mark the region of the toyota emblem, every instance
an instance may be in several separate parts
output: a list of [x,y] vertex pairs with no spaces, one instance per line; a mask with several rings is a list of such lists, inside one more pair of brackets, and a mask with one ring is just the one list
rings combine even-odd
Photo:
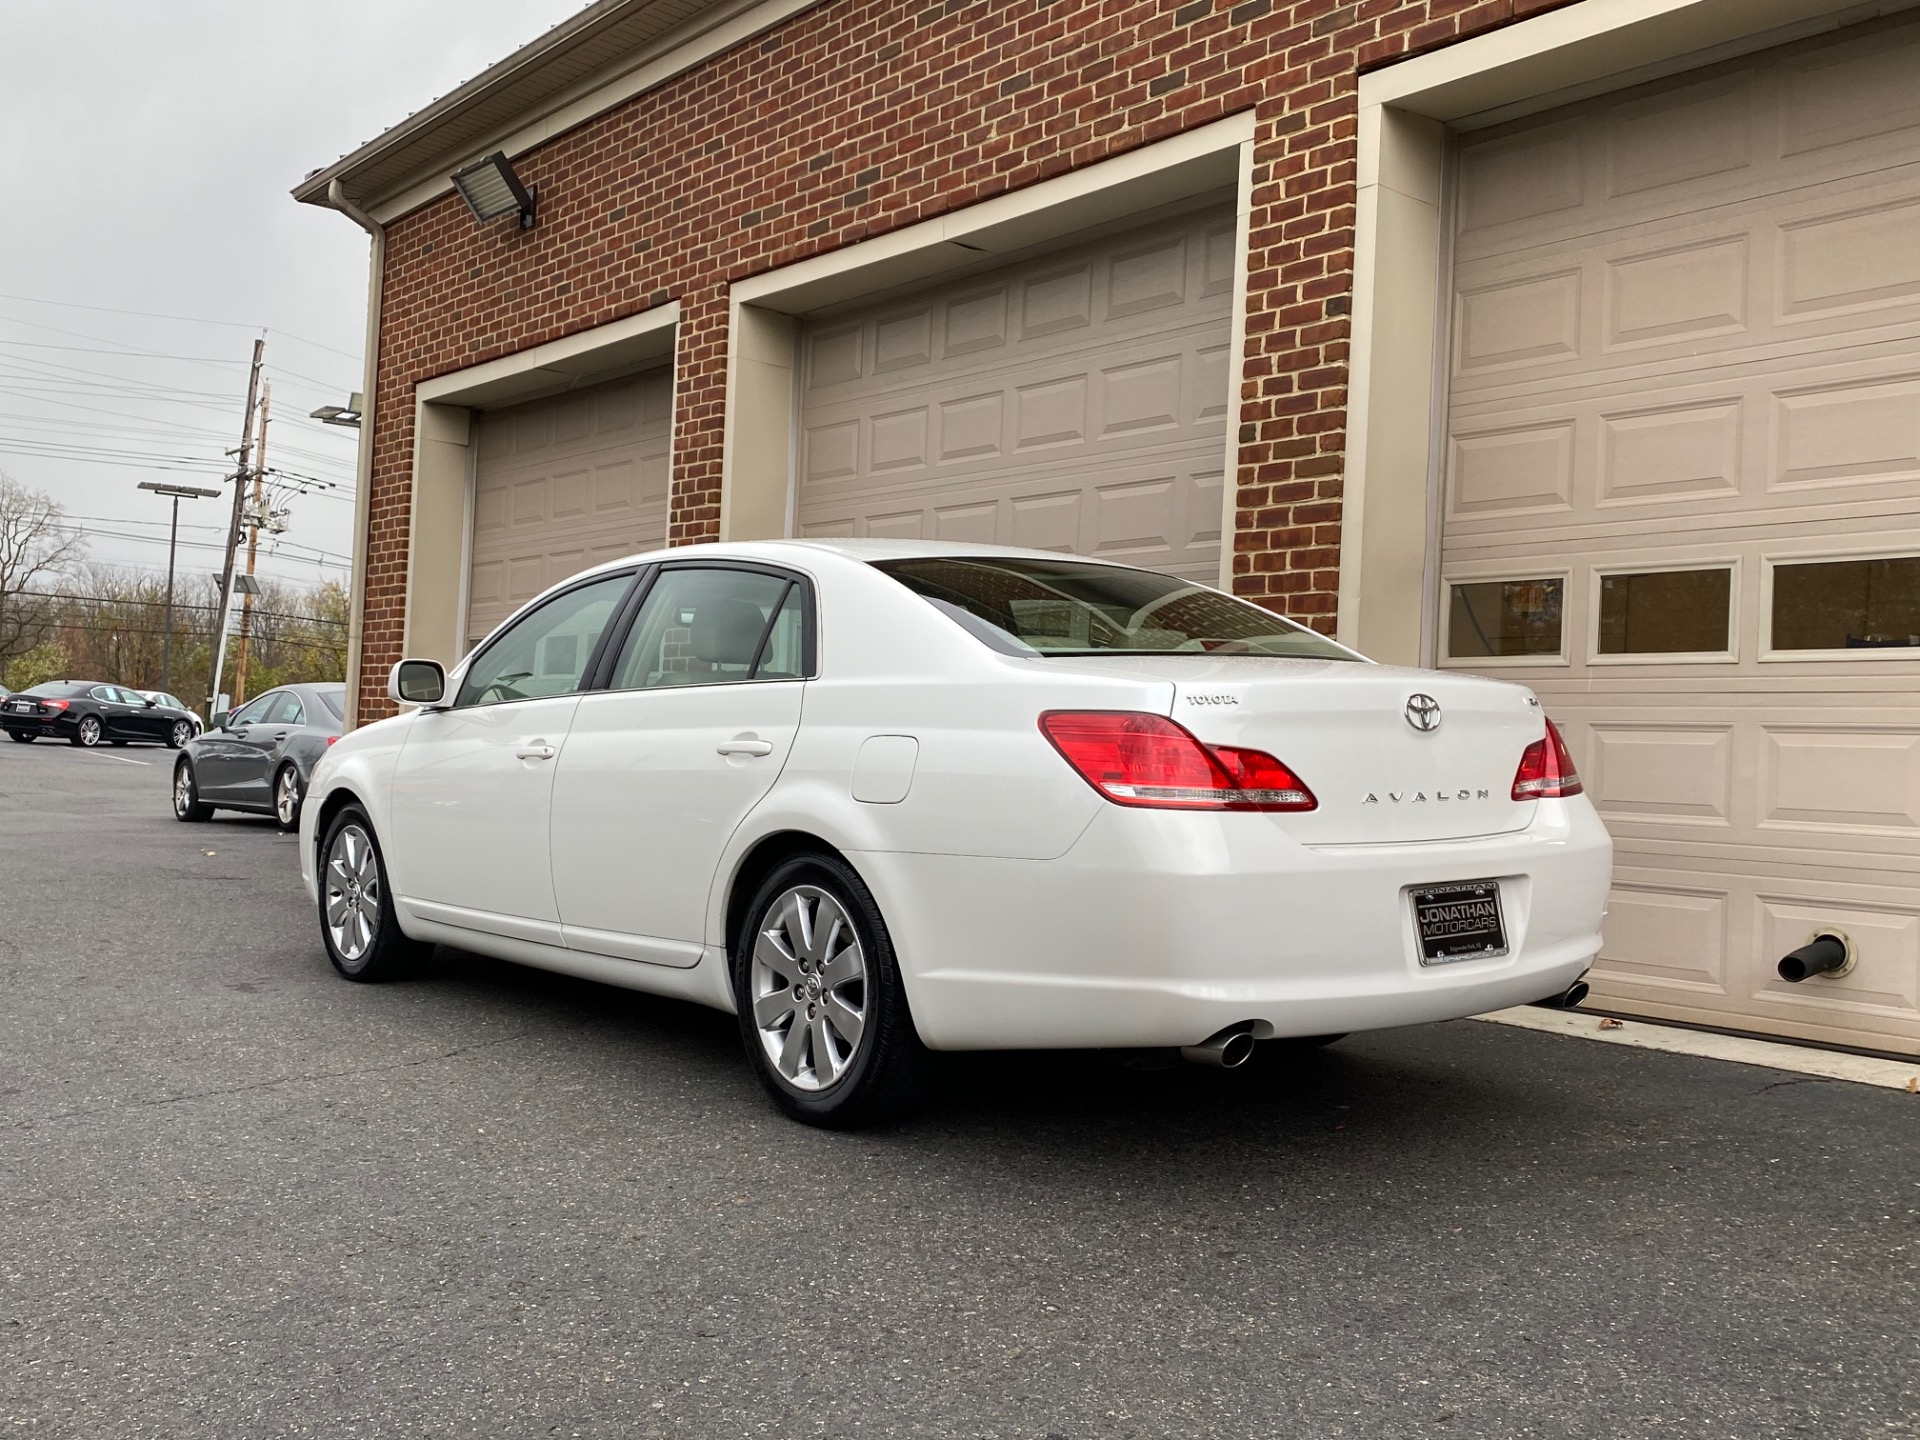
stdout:
[[1438,729],[1441,722],[1441,709],[1439,703],[1431,696],[1424,693],[1416,693],[1410,697],[1406,704],[1404,714],[1408,724],[1418,731],[1428,732]]

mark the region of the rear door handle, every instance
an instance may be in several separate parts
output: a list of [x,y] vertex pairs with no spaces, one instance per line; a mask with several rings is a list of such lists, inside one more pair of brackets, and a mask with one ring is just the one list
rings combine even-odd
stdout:
[[554,747],[544,744],[533,744],[516,750],[516,757],[525,760],[545,760],[552,759],[556,753]]
[[754,739],[736,739],[723,742],[717,747],[717,753],[724,756],[739,755],[762,757],[772,753],[774,747],[770,742]]
[[273,737],[275,743],[285,742],[290,732],[277,732]]

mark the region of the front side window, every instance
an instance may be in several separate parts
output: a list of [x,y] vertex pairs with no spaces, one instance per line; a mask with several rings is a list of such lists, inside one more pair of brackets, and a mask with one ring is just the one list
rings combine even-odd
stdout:
[[513,623],[470,661],[455,702],[457,708],[571,694],[581,688],[589,658],[614,612],[631,585],[631,574],[618,574],[577,587],[558,596]]
[[226,724],[231,728],[237,728],[263,722],[267,710],[277,696],[271,692],[267,695],[258,697],[230,716]]
[[876,561],[876,567],[925,599],[991,648],[1018,655],[1192,654],[1245,655],[1354,661],[1360,658],[1315,632],[1249,603],[1155,572],[1070,560],[967,556]]
[[802,676],[800,585],[780,575],[720,568],[689,568],[665,570],[651,589],[621,650],[611,681],[612,689],[646,689],[742,682],[755,679],[793,679]]

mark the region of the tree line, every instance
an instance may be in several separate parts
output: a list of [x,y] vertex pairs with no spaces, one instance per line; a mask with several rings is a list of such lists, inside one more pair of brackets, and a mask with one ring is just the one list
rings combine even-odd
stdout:
[[[102,680],[138,689],[168,689],[197,709],[208,695],[220,594],[218,576],[186,571],[175,576],[170,677],[162,684],[166,629],[166,576],[88,560],[84,533],[66,523],[62,509],[44,494],[0,474],[0,682],[14,691],[56,679]],[[332,580],[309,588],[261,578],[247,629],[246,696],[286,683],[340,681],[345,675],[348,599],[346,586]],[[235,595],[222,687],[232,692],[235,706],[247,697],[236,687],[242,597]]]

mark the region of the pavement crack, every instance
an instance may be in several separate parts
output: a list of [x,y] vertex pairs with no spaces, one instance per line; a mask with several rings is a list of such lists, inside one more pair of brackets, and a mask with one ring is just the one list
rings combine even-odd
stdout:
[[1827,1083],[1826,1077],[1812,1076],[1785,1079],[1767,1084],[1753,1093],[1757,1095],[1762,1095],[1774,1090],[1791,1086],[1811,1084]]
[[245,1084],[210,1088],[169,1095],[74,1109],[13,1122],[4,1128],[13,1131],[31,1129],[38,1125],[114,1112],[126,1108],[151,1108],[176,1104],[194,1100],[262,1091],[286,1086],[387,1073],[428,1065],[473,1054],[522,1039],[530,1032],[523,1030],[497,1039],[457,1046],[428,1055],[382,1064],[327,1071],[309,1072]]

